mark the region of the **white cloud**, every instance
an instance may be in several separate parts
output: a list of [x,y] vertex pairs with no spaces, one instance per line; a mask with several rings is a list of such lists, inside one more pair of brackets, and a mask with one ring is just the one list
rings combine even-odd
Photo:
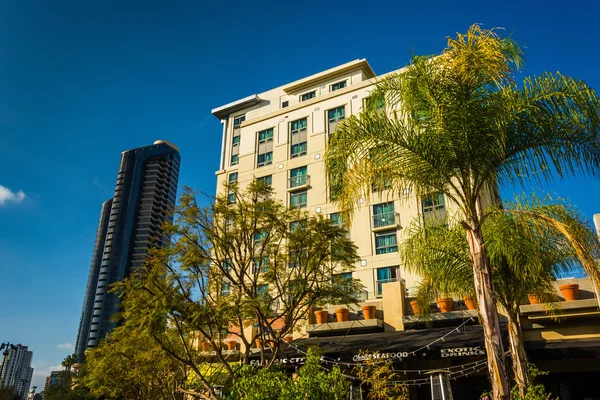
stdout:
[[0,206],[4,205],[4,204],[9,202],[13,202],[18,204],[24,200],[26,196],[24,192],[20,190],[16,192],[14,192],[10,189],[1,185],[0,186]]
[[73,344],[71,343],[64,343],[62,344],[58,344],[57,348],[60,349],[73,349]]
[[92,180],[92,184],[97,187],[101,189],[105,189],[106,187],[107,186],[103,184],[99,181],[98,177],[94,177]]
[[36,365],[31,364],[34,369],[33,376],[36,377],[41,377],[45,378],[45,377],[49,376],[52,371],[60,371],[64,368],[60,365],[49,365],[41,367],[36,367]]

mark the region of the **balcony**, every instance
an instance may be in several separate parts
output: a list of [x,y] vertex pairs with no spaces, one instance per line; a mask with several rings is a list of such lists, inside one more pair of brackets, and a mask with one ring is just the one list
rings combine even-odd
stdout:
[[387,212],[385,213],[377,214],[372,216],[372,231],[379,231],[389,229],[400,226],[400,220],[398,212]]
[[292,191],[304,189],[309,187],[310,185],[310,175],[300,175],[288,178],[288,191]]
[[400,278],[387,278],[389,279],[377,280],[376,281],[375,296],[378,298],[382,297],[383,293],[382,286],[386,283],[395,282],[400,280]]

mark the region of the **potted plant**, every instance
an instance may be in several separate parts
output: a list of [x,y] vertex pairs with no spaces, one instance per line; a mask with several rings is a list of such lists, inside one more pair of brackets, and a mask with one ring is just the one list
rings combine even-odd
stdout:
[[414,300],[410,301],[410,306],[411,304],[412,311],[414,315],[418,315],[420,314],[420,310],[418,305],[418,301],[417,300]]
[[210,351],[210,347],[211,343],[207,341],[203,341],[201,344],[202,348],[202,351],[206,351],[204,352]]
[[534,294],[528,294],[527,296],[530,303],[531,304],[540,304],[540,301],[538,296]]
[[328,315],[329,314],[327,310],[316,310],[314,312],[317,324],[322,324],[327,323]]
[[289,343],[293,341],[293,337],[292,335],[288,335],[284,337],[284,341],[288,343]]
[[262,347],[261,340],[260,338],[256,338],[255,341],[255,346],[256,348],[260,348]]
[[366,319],[364,320],[370,320],[375,318],[376,306],[374,305],[364,305],[360,308],[362,308],[364,318]]
[[569,301],[578,300],[579,296],[578,295],[579,285],[577,284],[564,284],[559,286],[559,288],[565,300],[565,301]]
[[340,307],[338,308],[336,308],[335,312],[336,314],[337,322],[343,322],[348,321],[349,310],[348,308]]
[[463,299],[466,306],[468,310],[474,310],[478,308],[478,304],[476,298],[473,296],[465,296]]
[[437,303],[439,308],[442,313],[447,312],[451,312],[453,308],[453,299],[448,297],[437,298]]
[[225,342],[228,350],[236,350],[237,345],[237,341],[233,340],[230,340]]

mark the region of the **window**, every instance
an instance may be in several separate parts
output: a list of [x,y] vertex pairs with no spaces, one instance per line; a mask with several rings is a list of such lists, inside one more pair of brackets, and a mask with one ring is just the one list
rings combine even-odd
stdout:
[[230,191],[232,186],[237,184],[238,178],[238,172],[234,172],[229,174],[228,179],[228,186],[230,190],[228,194],[228,203],[233,205],[236,201],[236,194],[234,191]]
[[335,226],[342,227],[343,225],[343,219],[342,215],[338,212],[339,213],[333,213],[329,216],[331,221],[332,221]]
[[232,268],[232,263],[231,259],[225,259],[221,264],[221,266],[222,270],[227,272],[231,270]]
[[307,154],[307,117],[299,120],[291,122],[291,158],[302,156]]
[[377,272],[376,283],[376,295],[381,297],[382,293],[382,284],[390,282],[394,282],[398,280],[398,267],[394,266],[395,267],[388,267],[378,268],[376,274]]
[[258,148],[257,167],[260,167],[272,164],[273,138],[273,128],[271,128],[266,130],[258,132]]
[[395,252],[397,252],[397,243],[396,230],[389,230],[375,233],[375,242],[376,254],[385,254]]
[[393,226],[396,222],[394,207],[394,202],[388,202],[375,205],[373,205],[373,228],[379,228],[387,226]]
[[308,191],[304,190],[303,191],[293,192],[295,193],[290,193],[290,207],[293,209],[297,209],[306,208],[307,206],[307,192]]
[[331,85],[330,90],[332,92],[346,87],[347,86],[347,82],[345,80]]
[[316,91],[314,91],[307,93],[303,94],[300,96],[300,100],[301,102],[306,101],[308,100],[316,97]]
[[258,259],[254,259],[252,265],[252,273],[255,274],[258,272],[263,273],[268,271],[269,262],[269,258],[270,257],[266,256],[262,258],[262,260]]
[[236,165],[239,163],[239,153],[241,137],[240,136],[240,130],[234,125],[232,140],[231,160],[230,162],[231,166]]
[[349,290],[352,286],[352,273],[350,272],[346,272],[348,273],[344,273],[336,274],[332,275],[332,286],[339,288],[337,289],[342,289],[345,287]]
[[444,195],[440,192],[436,192],[423,196],[421,201],[422,205],[423,217],[425,225],[430,226],[440,226],[446,224],[446,217],[445,200]]
[[422,207],[423,213],[431,212],[441,210],[445,210],[445,202],[444,195],[441,192],[433,193],[422,197]]
[[284,108],[288,107],[289,105],[289,101],[283,101],[281,107]]
[[345,106],[341,106],[334,109],[328,110],[327,115],[328,120],[329,134],[332,134],[335,130],[340,122],[345,119]]
[[262,285],[257,285],[257,295],[260,296],[264,296],[268,295],[268,284],[260,284]]
[[308,184],[307,166],[291,169],[290,172],[289,188],[293,188],[303,186]]
[[306,248],[300,248],[302,249],[295,250],[291,250],[289,253],[289,268],[294,268],[301,265],[304,262],[308,259],[308,252]]
[[254,242],[255,246],[261,246],[264,240],[268,235],[268,232],[264,231],[259,232],[255,233],[254,238]]
[[229,296],[231,292],[230,289],[230,283],[226,282],[221,284],[221,295],[224,296]]
[[270,186],[272,185],[272,175],[262,176],[264,177],[255,178],[259,181],[264,183],[265,185]]
[[383,96],[373,97],[375,96],[370,96],[363,99],[363,111],[365,111],[369,109],[374,110],[380,110],[384,108],[385,106],[385,99]]
[[236,129],[237,129],[240,127],[241,123],[245,121],[245,114],[243,115],[241,115],[234,118],[233,128]]

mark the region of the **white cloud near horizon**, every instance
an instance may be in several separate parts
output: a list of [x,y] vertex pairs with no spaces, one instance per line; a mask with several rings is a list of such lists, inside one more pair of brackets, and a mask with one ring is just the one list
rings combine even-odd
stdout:
[[58,344],[57,347],[59,349],[73,349],[73,344],[71,343],[64,343],[62,344]]
[[22,202],[26,198],[26,194],[21,190],[14,192],[10,189],[1,185],[0,186],[0,206],[2,206],[6,203],[13,202],[17,204]]
[[32,364],[32,366],[34,369],[33,376],[36,377],[41,377],[45,378],[45,377],[49,376],[52,371],[60,371],[63,369],[61,365],[50,365],[42,367],[36,367],[36,365]]

